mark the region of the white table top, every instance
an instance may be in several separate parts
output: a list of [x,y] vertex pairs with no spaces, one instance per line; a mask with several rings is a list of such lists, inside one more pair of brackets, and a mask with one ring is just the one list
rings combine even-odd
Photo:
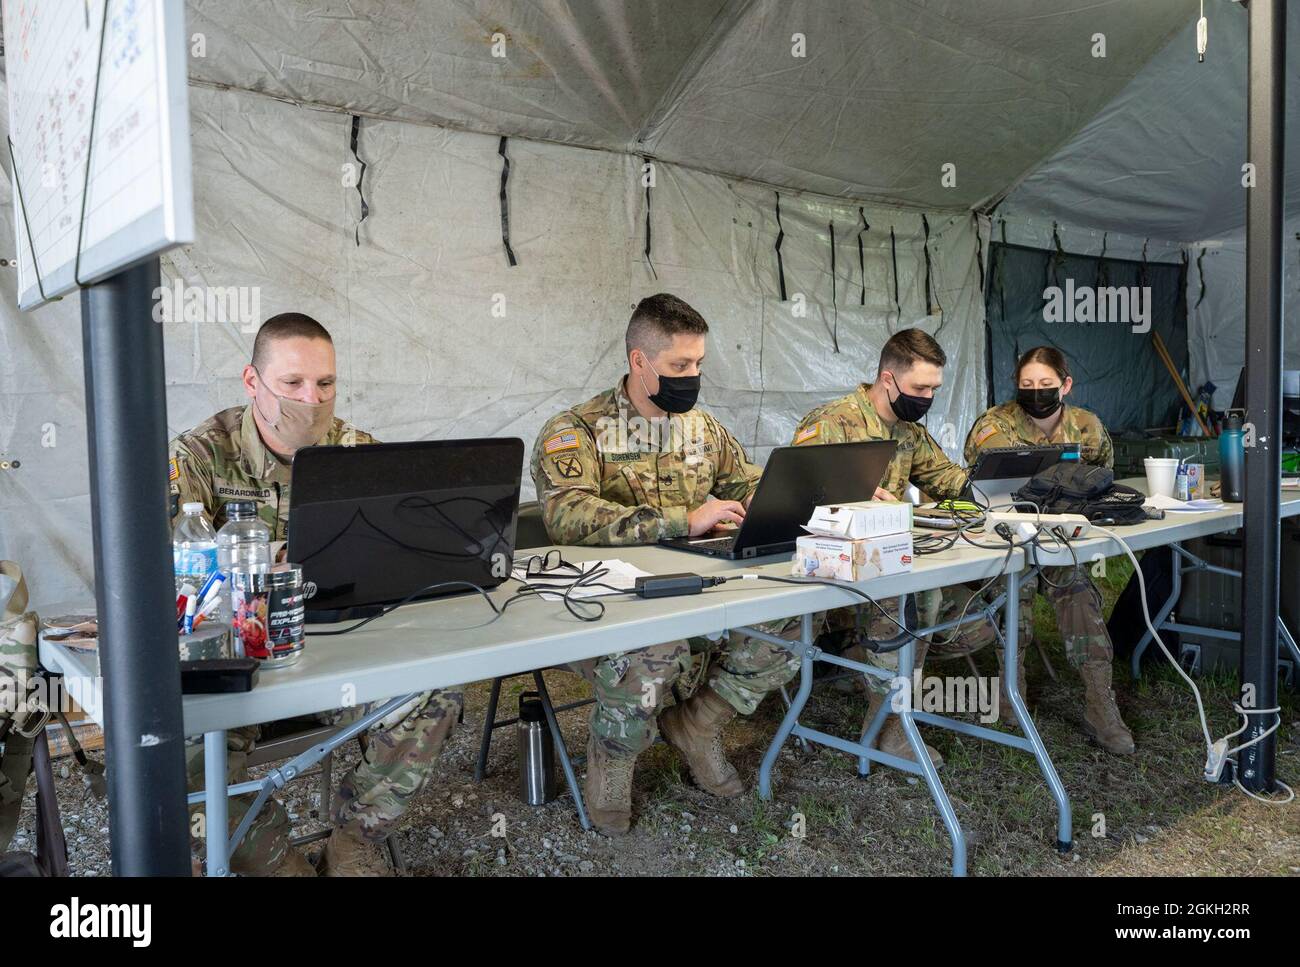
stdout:
[[[184,726],[188,735],[337,708],[348,700],[363,703],[415,691],[452,686],[670,641],[862,602],[848,591],[821,585],[800,587],[764,581],[724,584],[698,595],[646,600],[627,595],[602,598],[608,609],[600,622],[580,622],[558,602],[519,600],[496,621],[478,594],[411,604],[350,634],[329,638],[309,635],[303,658],[293,667],[261,671],[258,685],[248,694],[185,697]],[[960,542],[941,554],[917,556],[913,571],[860,583],[859,587],[879,600],[1022,569],[1024,552],[976,548]],[[653,547],[563,548],[566,560],[585,561],[617,557],[652,573],[689,572],[738,576],[747,572],[789,576],[788,557],[769,558],[756,565]],[[1116,529],[1135,551],[1240,527],[1241,504],[1202,514],[1168,514],[1165,520]],[[44,665],[63,672],[67,688],[92,718],[103,724],[96,686],[98,656],[43,642],[40,655]],[[1074,544],[1081,560],[1099,552],[1110,557],[1121,552],[1111,539],[1099,536]],[[1300,514],[1300,493],[1283,492],[1282,517]],[[1042,563],[1069,564],[1069,552],[1037,555]],[[500,603],[513,592],[511,582],[491,594]],[[52,614],[76,610],[77,605],[63,603],[44,610]]]
[[[1132,550],[1136,551],[1224,532],[1241,527],[1243,523],[1243,503],[1226,503],[1221,510],[1191,513],[1166,511],[1165,519],[1134,525],[1107,528],[1122,537]],[[1123,554],[1122,550],[1111,537],[1099,534],[1073,543],[1074,551],[1082,561],[1098,553],[1108,557]],[[1284,518],[1300,515],[1300,491],[1282,490],[1279,517]],[[1068,551],[1045,552],[1040,549],[1035,552],[1038,562],[1046,564],[1069,564],[1073,561]],[[1128,478],[1118,481],[1145,492],[1145,478]]]
[[[424,689],[448,687],[699,635],[717,635],[730,628],[861,602],[861,598],[847,591],[822,585],[798,587],[764,580],[716,586],[697,595],[645,600],[629,595],[602,597],[607,610],[600,622],[580,622],[559,602],[521,599],[496,620],[477,594],[411,604],[350,634],[334,637],[313,637],[311,625],[302,660],[288,668],[260,670],[258,685],[250,693],[184,697],[185,733],[193,734],[338,708],[349,699],[362,703]],[[1023,554],[1017,550],[1003,568],[1006,552],[967,546],[919,558],[913,571],[860,583],[862,589],[878,599],[994,575],[1024,566]],[[652,573],[690,572],[734,576],[753,572],[789,576],[789,559],[783,556],[752,565],[651,546],[610,548],[563,548],[566,561],[586,561],[617,557]],[[102,723],[102,712],[93,689],[98,665],[97,656],[43,641],[41,663],[64,672],[66,687],[91,716]],[[518,586],[512,582],[490,593],[499,604]],[[75,605],[60,604],[57,611],[75,611]]]

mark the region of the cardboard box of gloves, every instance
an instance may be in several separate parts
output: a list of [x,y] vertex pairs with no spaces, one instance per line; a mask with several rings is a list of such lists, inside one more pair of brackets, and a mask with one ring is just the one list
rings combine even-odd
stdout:
[[791,573],[797,577],[815,577],[854,582],[911,570],[913,561],[912,524],[912,504],[872,501],[816,507],[804,528],[808,533],[797,538]]

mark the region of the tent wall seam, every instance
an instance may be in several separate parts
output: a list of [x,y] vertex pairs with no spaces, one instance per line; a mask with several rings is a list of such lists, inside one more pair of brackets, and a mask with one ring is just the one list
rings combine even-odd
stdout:
[[262,97],[304,109],[365,118],[399,124],[408,124],[499,139],[504,136],[517,141],[556,145],[579,150],[594,151],[669,165],[684,170],[721,178],[730,181],[789,193],[797,197],[807,196],[827,200],[850,207],[861,205],[918,215],[923,212],[936,212],[953,215],[967,215],[974,209],[967,207],[945,208],[929,205],[915,205],[885,197],[871,196],[831,195],[795,186],[752,178],[738,174],[679,161],[642,150],[633,150],[498,131],[450,121],[424,121],[397,117],[321,102],[287,97],[253,89],[189,78],[188,85],[218,91],[228,91]]

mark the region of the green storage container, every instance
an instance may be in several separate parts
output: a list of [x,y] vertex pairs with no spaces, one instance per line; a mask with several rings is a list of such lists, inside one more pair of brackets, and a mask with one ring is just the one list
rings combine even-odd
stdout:
[[1145,476],[1144,458],[1151,457],[1186,459],[1187,463],[1199,463],[1204,465],[1208,476],[1217,477],[1219,466],[1218,438],[1161,435],[1138,439],[1113,438],[1114,458],[1114,470],[1116,478]]

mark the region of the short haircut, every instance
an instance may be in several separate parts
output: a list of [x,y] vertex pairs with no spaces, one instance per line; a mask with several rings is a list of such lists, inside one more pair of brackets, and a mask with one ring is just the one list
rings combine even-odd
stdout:
[[260,371],[270,350],[270,344],[276,340],[296,337],[322,339],[332,344],[332,337],[326,328],[313,318],[303,313],[289,312],[276,315],[266,320],[259,329],[255,339],[251,364]]
[[918,328],[910,328],[897,332],[887,340],[881,351],[877,373],[887,370],[897,373],[907,372],[919,361],[925,361],[939,367],[946,366],[947,356],[937,342],[928,334]]
[[1019,383],[1021,373],[1024,367],[1031,363],[1040,363],[1055,371],[1062,383],[1071,376],[1066,357],[1059,349],[1049,346],[1039,346],[1026,351],[1018,360],[1015,372],[1015,382]]
[[628,355],[634,349],[640,349],[648,356],[655,356],[670,344],[673,336],[680,334],[703,335],[709,331],[708,325],[698,311],[681,299],[671,294],[659,293],[642,299],[635,308],[627,327],[625,341]]

